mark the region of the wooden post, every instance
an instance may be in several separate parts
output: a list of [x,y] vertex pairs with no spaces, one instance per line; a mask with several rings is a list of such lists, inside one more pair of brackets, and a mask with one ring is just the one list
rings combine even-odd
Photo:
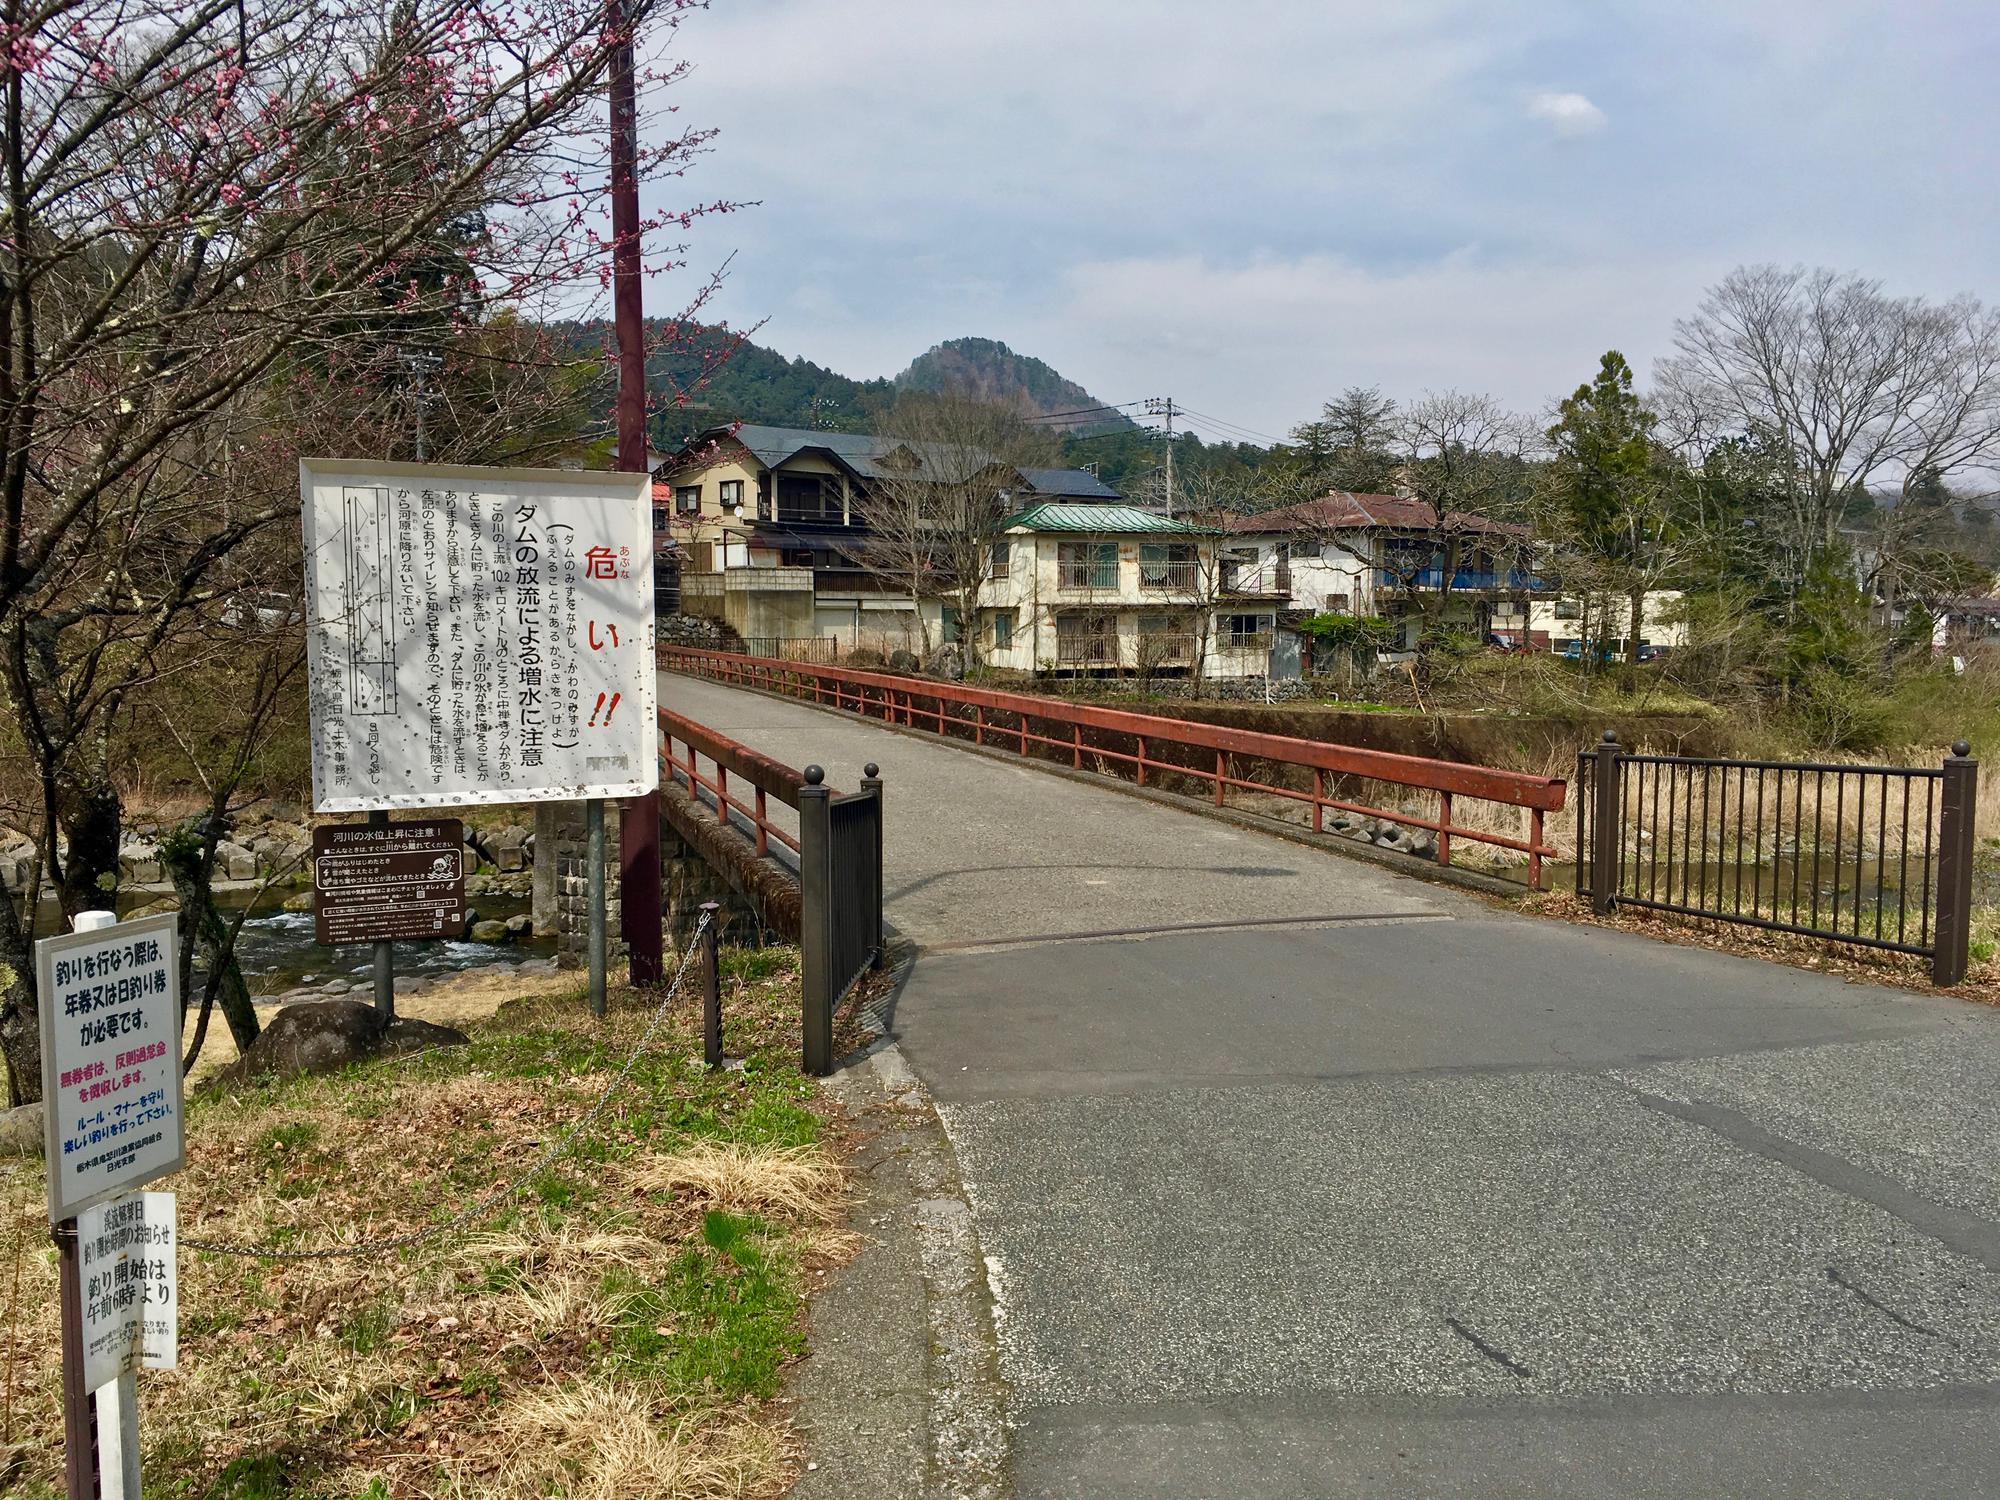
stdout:
[[711,1069],[719,1068],[723,1060],[719,965],[719,937],[717,929],[720,905],[710,901],[699,908],[705,920],[702,936],[702,961],[704,985],[703,1035],[705,1065]]
[[1607,914],[1613,909],[1619,876],[1618,865],[1621,827],[1619,746],[1615,730],[1606,729],[1595,753],[1591,842],[1591,894],[1593,909],[1597,914]]
[[1944,763],[1940,805],[1937,906],[1932,967],[1933,983],[1943,988],[1962,981],[1968,967],[1978,766],[1967,742],[1958,740]]

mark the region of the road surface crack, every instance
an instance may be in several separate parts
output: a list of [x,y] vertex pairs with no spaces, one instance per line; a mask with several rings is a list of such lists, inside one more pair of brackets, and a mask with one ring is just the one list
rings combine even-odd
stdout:
[[1469,1328],[1455,1317],[1447,1316],[1444,1321],[1451,1330],[1482,1354],[1520,1379],[1533,1378],[1533,1371],[1517,1361]]

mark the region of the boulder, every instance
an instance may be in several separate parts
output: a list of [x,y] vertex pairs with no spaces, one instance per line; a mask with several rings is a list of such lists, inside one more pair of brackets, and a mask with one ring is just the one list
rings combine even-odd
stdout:
[[889,654],[887,664],[891,669],[903,672],[916,672],[920,666],[919,658],[913,653],[905,649],[898,649]]
[[407,975],[399,975],[394,978],[394,994],[399,995],[413,995],[428,987],[429,981],[421,976]]
[[163,896],[137,906],[122,917],[121,921],[132,921],[159,915],[176,913],[180,910],[178,898],[173,896]]
[[282,905],[282,910],[295,913],[309,913],[315,910],[315,899],[312,891],[303,891],[286,898]]
[[472,941],[488,943],[505,943],[510,935],[507,922],[497,920],[482,920],[471,924],[468,935]]
[[45,1152],[44,1106],[38,1102],[0,1112],[0,1156],[42,1156]]
[[533,936],[533,920],[529,914],[517,914],[506,919],[504,925],[507,936],[516,940]]
[[1400,852],[1410,852],[1412,845],[1411,832],[1399,824],[1383,823],[1373,837],[1373,842],[1376,847],[1385,848]]
[[25,891],[33,874],[35,863],[32,852],[24,853],[16,848],[0,853],[0,882],[7,892],[17,894]]
[[164,873],[157,846],[137,843],[121,847],[119,854],[119,865],[125,880],[141,884],[155,884],[163,879]]
[[216,846],[215,865],[217,874],[231,880],[254,880],[258,872],[257,856],[249,849],[232,841],[222,841]]
[[406,1018],[387,1021],[371,1005],[351,999],[329,999],[289,1006],[276,1014],[245,1053],[218,1074],[207,1088],[222,1088],[264,1077],[286,1077],[333,1072],[360,1061],[435,1047],[466,1045],[469,1038],[455,1029]]

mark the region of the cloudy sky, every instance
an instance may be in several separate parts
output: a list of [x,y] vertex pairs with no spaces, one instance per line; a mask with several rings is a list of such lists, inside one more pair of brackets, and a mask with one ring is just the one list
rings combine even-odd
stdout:
[[[699,226],[690,248],[698,268],[736,257],[715,314],[764,325],[758,341],[857,376],[891,375],[940,339],[982,334],[1043,358],[1108,402],[1162,394],[1249,432],[1281,433],[1346,384],[1375,384],[1398,396],[1450,385],[1480,390],[1531,411],[1586,377],[1605,348],[1622,347],[1643,375],[1705,286],[1742,261],[1803,261],[1865,271],[1900,291],[2000,297],[2000,124],[1991,105],[2000,67],[2000,6],[1984,0],[1232,0],[714,0],[675,39],[694,71],[670,93],[684,120],[723,132],[692,178],[660,188],[661,206],[694,195],[759,200],[759,207]],[[677,288],[657,285],[648,306],[661,313]]]

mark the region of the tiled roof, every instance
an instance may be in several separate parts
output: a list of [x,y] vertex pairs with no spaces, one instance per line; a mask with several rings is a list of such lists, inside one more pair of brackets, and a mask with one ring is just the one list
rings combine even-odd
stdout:
[[1441,518],[1429,503],[1411,498],[1381,494],[1334,491],[1316,499],[1297,504],[1231,517],[1227,527],[1238,533],[1270,533],[1378,528],[1424,531],[1441,530],[1521,535],[1527,529],[1468,511],[1446,512]]
[[1023,468],[1018,471],[1031,488],[1042,495],[1075,499],[1118,501],[1124,498],[1121,493],[1107,485],[1097,476],[1086,470],[1070,468]]
[[1052,502],[1033,505],[1001,522],[1001,530],[1106,534],[1144,533],[1183,536],[1211,533],[1217,529],[1172,519],[1155,512],[1125,505]]

